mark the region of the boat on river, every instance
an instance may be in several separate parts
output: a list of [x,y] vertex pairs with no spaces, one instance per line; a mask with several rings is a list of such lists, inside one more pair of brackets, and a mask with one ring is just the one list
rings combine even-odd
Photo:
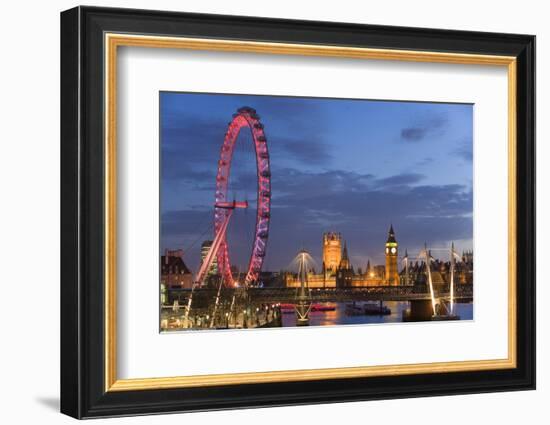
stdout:
[[314,312],[334,311],[336,310],[336,306],[335,304],[327,303],[314,303],[312,306],[311,311]]
[[[336,304],[330,303],[312,303],[310,311],[313,312],[317,312],[336,311]],[[289,314],[294,313],[295,309],[295,304],[291,303],[281,303],[280,306],[281,312],[284,314]]]
[[391,309],[381,303],[368,302],[363,304],[359,304],[355,302],[346,304],[345,314],[349,316],[358,316],[367,315],[374,316],[391,315]]

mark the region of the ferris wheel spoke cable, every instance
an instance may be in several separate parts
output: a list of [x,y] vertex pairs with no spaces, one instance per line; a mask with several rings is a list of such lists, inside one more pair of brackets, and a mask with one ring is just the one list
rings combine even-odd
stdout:
[[[209,232],[213,229],[214,225],[213,223],[210,223],[204,231],[189,245],[185,248],[183,250],[184,254],[191,250],[199,240],[200,240]],[[206,219],[205,222],[206,224]]]
[[[216,179],[215,208],[215,234],[219,232],[224,222],[224,215],[222,210],[219,206],[228,202],[229,179],[232,159],[236,150],[240,150],[240,146],[235,146],[240,133],[243,128],[248,128],[251,134],[256,162],[256,180],[257,184],[255,216],[256,220],[252,250],[245,274],[244,283],[245,287],[252,283],[257,281],[265,256],[265,248],[269,234],[271,187],[271,175],[268,150],[264,127],[254,109],[247,107],[241,107],[234,115],[228,126],[222,146],[218,163],[218,171]],[[231,270],[230,253],[228,243],[224,240],[217,252],[219,270],[227,285],[232,287],[236,286]]]

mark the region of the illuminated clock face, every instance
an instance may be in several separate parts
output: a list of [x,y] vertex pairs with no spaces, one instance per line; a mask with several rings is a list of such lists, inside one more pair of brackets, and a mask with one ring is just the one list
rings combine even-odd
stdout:
[[389,248],[386,248],[386,254],[390,253],[389,252]]
[[397,250],[395,249],[397,248],[393,247],[391,249],[391,253],[394,254],[395,254]]

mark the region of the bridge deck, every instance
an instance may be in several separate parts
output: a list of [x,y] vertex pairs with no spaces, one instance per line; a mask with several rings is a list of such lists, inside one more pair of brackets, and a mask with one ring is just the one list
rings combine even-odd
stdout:
[[[425,290],[414,286],[375,286],[371,287],[345,288],[318,288],[310,290],[311,300],[315,302],[374,301],[397,301],[430,300],[430,293]],[[268,303],[272,302],[285,303],[291,303],[295,301],[297,293],[297,288],[248,288],[247,295],[252,303]],[[458,300],[469,300],[473,298],[473,285],[462,284],[455,286],[454,297]],[[186,299],[191,294],[191,289],[168,289],[169,299]],[[194,290],[194,297],[205,299],[216,297],[217,289],[200,288]],[[440,287],[435,290],[435,298],[450,299],[450,291],[448,285]],[[226,299],[237,293],[243,294],[243,289],[223,288],[221,296]]]

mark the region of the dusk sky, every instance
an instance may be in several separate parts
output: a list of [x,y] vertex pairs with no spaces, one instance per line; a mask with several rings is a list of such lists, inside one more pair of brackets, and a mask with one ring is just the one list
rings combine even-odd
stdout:
[[[459,251],[472,248],[473,226],[472,155],[473,105],[361,100],[162,92],[160,96],[161,166],[161,253],[165,248],[185,250],[184,261],[194,273],[200,262],[200,243],[206,239],[213,239],[213,211],[216,168],[225,131],[233,113],[243,105],[255,108],[264,125],[270,155],[272,179],[272,208],[269,239],[263,270],[277,271],[287,267],[299,249],[306,248],[321,267],[322,232],[339,231],[347,243],[352,265],[364,270],[368,260],[375,264],[384,264],[384,246],[389,226],[393,223],[401,257],[407,248],[411,256],[415,256],[426,241],[434,250],[434,256],[447,259],[447,254],[436,249],[447,248],[453,240]],[[229,182],[231,198],[250,201],[249,210],[235,210],[228,232],[231,259],[241,270],[245,269],[250,255],[255,221],[256,169],[253,144],[249,131],[243,129],[237,141]]]

